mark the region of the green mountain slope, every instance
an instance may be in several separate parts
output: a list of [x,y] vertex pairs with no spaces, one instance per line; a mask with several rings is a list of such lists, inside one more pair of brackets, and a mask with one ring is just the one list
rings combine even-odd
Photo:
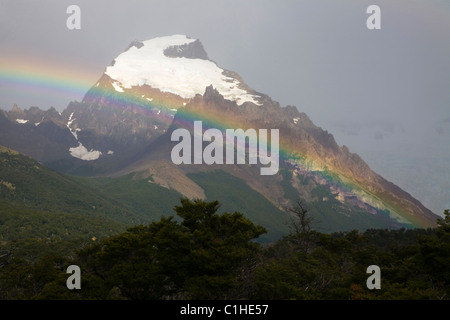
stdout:
[[28,157],[3,147],[0,150],[0,201],[5,204],[38,210],[38,211],[79,214],[125,223],[141,223],[139,215],[131,209],[118,202],[113,198],[102,192],[93,188],[82,180],[58,173]]
[[113,235],[123,231],[130,225],[130,221],[140,221],[137,213],[127,207],[87,186],[87,183],[82,184],[76,179],[55,172],[36,161],[15,151],[0,146],[0,249],[14,252],[15,256],[21,257],[32,258],[40,254],[53,253],[57,252],[62,254],[69,249],[95,239]]
[[116,201],[136,212],[139,216],[139,220],[144,224],[150,223],[155,220],[159,220],[162,215],[168,216],[174,214],[173,207],[179,202],[182,195],[174,190],[165,188],[151,181],[151,177],[146,179],[139,177],[139,175],[130,174],[119,178],[77,178],[83,183],[88,183],[97,190],[107,194]]
[[[150,223],[159,219],[162,215],[169,216],[174,214],[173,209],[182,196],[177,191],[163,187],[153,181],[151,176],[145,179],[136,173],[118,178],[91,178],[70,176],[56,172],[36,161],[13,150],[0,146],[0,250],[14,253],[14,256],[31,260],[43,254],[68,254],[72,250],[93,241],[122,232],[131,226]],[[221,212],[241,212],[253,221],[266,227],[270,232],[260,240],[265,242],[276,240],[287,232],[287,214],[281,211],[261,195],[252,189],[244,181],[220,170],[209,173],[191,174],[190,178],[205,190],[208,199],[217,200],[224,205],[220,208]]]
[[69,214],[39,211],[35,209],[28,208],[21,206],[11,206],[0,202],[0,251],[7,252],[11,252],[15,258],[24,258],[28,260],[32,260],[41,255],[51,254],[66,255],[70,253],[74,248],[78,248],[90,242],[117,234],[124,231],[127,226],[121,223],[100,218],[92,217],[81,214]]
[[[70,242],[77,243],[89,241],[120,232],[133,225],[146,224],[159,219],[162,215],[169,216],[174,214],[173,208],[179,201],[182,196],[177,191],[163,187],[153,181],[151,176],[144,179],[139,174],[132,174],[118,178],[91,178],[70,176],[56,172],[28,157],[5,147],[0,147],[0,239],[3,248],[7,248],[13,241],[15,247],[28,248],[28,252],[39,252],[39,247]],[[205,190],[208,199],[217,200],[222,203],[221,212],[241,212],[253,221],[266,227],[270,231],[261,241],[271,241],[279,238],[288,231],[287,226],[288,216],[238,178],[219,170],[214,172],[193,174],[189,177]]]
[[203,188],[209,201],[218,200],[222,205],[219,212],[232,212],[237,211],[242,213],[249,219],[256,224],[265,227],[269,232],[259,237],[263,241],[272,241],[277,240],[288,232],[289,215],[279,209],[262,195],[251,188],[242,180],[232,175],[221,170],[216,170],[209,172],[203,172],[187,174],[187,176]]
[[[289,217],[286,213],[280,210],[263,196],[248,186],[244,181],[221,170],[216,170],[209,172],[193,173],[186,175],[204,190],[208,201],[218,200],[221,204],[219,213],[237,211],[242,213],[253,222],[263,226],[270,231],[266,234],[260,237],[260,241],[275,241],[287,233]],[[115,178],[99,178],[89,179],[92,186],[106,193],[110,196],[140,213],[142,219],[149,222],[159,219],[162,215],[169,216],[174,214],[173,207],[178,203],[182,195],[175,190],[164,188],[153,182],[151,177],[143,179],[141,174],[137,173]]]

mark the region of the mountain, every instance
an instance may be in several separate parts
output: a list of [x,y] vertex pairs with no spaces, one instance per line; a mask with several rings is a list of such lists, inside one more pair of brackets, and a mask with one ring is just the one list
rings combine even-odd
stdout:
[[[282,232],[287,217],[286,208],[293,207],[299,198],[306,204],[317,222],[316,228],[327,232],[371,228],[434,227],[438,217],[409,194],[373,171],[360,156],[351,152],[346,146],[339,146],[332,135],[314,124],[307,115],[293,106],[282,107],[269,97],[250,88],[237,73],[222,69],[209,58],[200,41],[179,35],[141,41],[135,41],[107,67],[100,78],[86,94],[81,102],[71,102],[61,114],[52,109],[45,111],[34,108],[22,110],[16,106],[10,112],[0,112],[0,143],[32,157],[61,172],[77,175],[115,178],[107,181],[141,181],[190,198],[206,198],[230,203],[230,209],[246,210],[256,220],[263,221],[265,227]],[[201,121],[203,134],[207,129],[218,129],[225,137],[227,129],[254,130],[258,133],[279,131],[279,158],[275,174],[262,175],[260,171],[268,165],[263,156],[254,164],[249,163],[250,152],[244,164],[219,164],[226,156],[215,154],[216,163],[174,164],[171,151],[181,142],[172,140],[173,134],[185,129],[192,137],[196,132],[195,121]],[[202,149],[215,146],[216,153],[225,142],[208,140],[196,145]],[[246,151],[251,149],[249,140]],[[195,140],[190,146],[196,147]]]

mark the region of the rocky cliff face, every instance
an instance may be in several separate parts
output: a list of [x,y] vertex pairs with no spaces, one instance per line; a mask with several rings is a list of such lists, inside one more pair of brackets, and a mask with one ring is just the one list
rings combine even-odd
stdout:
[[182,57],[190,59],[196,59],[209,60],[208,56],[202,44],[198,39],[193,42],[176,46],[177,45],[167,47],[163,52],[165,56],[175,58],[180,58]]
[[70,147],[76,146],[76,141],[67,129],[61,116],[53,107],[46,111],[41,110],[35,107],[23,110],[15,105],[10,112],[0,111],[0,144],[4,145],[21,152],[40,161],[45,162],[57,161],[66,155]]

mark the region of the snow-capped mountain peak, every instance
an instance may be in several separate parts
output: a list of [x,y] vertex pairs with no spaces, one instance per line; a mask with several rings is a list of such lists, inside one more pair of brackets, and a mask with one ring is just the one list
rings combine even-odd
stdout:
[[227,100],[235,101],[239,105],[250,102],[260,105],[257,95],[251,94],[244,88],[239,80],[225,74],[225,70],[221,69],[212,61],[208,59],[206,53],[198,40],[189,38],[183,34],[164,37],[160,37],[145,41],[134,41],[127,50],[116,58],[112,66],[107,67],[105,74],[114,80],[114,89],[118,92],[123,92],[123,89],[130,89],[131,87],[147,85],[160,91],[175,94],[185,99],[193,98],[197,94],[203,95],[205,88],[211,85]]

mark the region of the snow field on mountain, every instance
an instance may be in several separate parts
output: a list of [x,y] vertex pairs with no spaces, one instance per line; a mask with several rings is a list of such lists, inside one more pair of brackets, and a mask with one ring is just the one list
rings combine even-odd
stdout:
[[223,95],[225,99],[233,101],[240,105],[248,101],[260,105],[255,96],[250,94],[245,90],[239,88],[239,80],[223,75],[224,70],[220,68],[212,61],[200,59],[192,59],[181,57],[173,58],[164,55],[164,50],[172,46],[180,46],[197,41],[194,39],[190,39],[183,35],[166,36],[144,41],[140,48],[133,46],[116,58],[114,65],[107,68],[105,73],[122,85],[118,86],[115,82],[114,88],[119,92],[124,88],[130,88],[134,86],[141,86],[146,84],[163,92],[169,92],[187,99],[193,98],[197,93],[203,95],[206,87],[211,85]]
[[74,113],[72,112],[66,125],[72,134],[78,142],[79,145],[77,147],[73,147],[69,148],[69,151],[71,155],[72,156],[79,159],[87,161],[97,160],[102,154],[102,152],[95,150],[91,149],[90,152],[78,139],[77,132],[82,131],[79,128],[73,129],[69,126],[73,125],[71,124],[77,119],[73,118]]

